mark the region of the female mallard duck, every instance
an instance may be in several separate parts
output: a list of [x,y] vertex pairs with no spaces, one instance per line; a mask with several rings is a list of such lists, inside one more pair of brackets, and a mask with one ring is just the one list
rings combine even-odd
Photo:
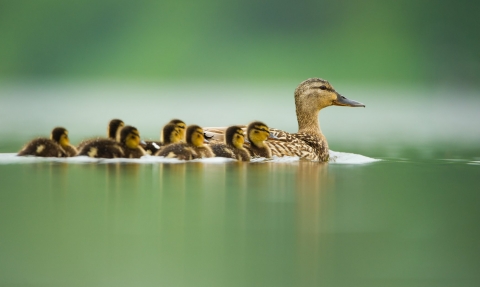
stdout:
[[101,139],[93,140],[88,143],[79,151],[78,155],[96,158],[139,158],[147,153],[140,146],[140,136],[138,131],[135,127],[129,126],[125,126],[120,130],[118,142],[110,139]]
[[[297,133],[290,133],[275,129],[269,129],[276,137],[276,139],[266,141],[271,150],[273,155],[278,156],[296,156],[309,160],[326,162],[329,158],[329,150],[327,141],[325,137],[321,132],[318,120],[319,112],[323,108],[334,105],[338,106],[361,107],[366,107],[362,103],[345,98],[335,91],[328,81],[318,78],[311,78],[301,82],[294,92],[297,118],[299,128]],[[214,134],[221,132],[220,128],[205,129]]]
[[92,142],[97,141],[95,142],[106,140],[108,139],[112,141],[117,141],[118,138],[119,140],[119,134],[120,130],[124,127],[124,123],[122,120],[118,119],[112,119],[109,123],[107,127],[107,138],[101,138],[99,137],[92,139],[83,140],[77,147],[79,151],[86,145]]
[[50,139],[46,138],[39,138],[35,139],[28,143],[19,151],[18,155],[23,156],[30,155],[42,157],[69,157],[77,155],[77,150],[72,146],[70,144],[68,136],[68,132],[65,128],[57,127],[52,130],[50,137]]
[[248,151],[243,147],[245,141],[245,137],[243,129],[239,126],[231,126],[226,129],[225,134],[225,138],[224,143],[215,143],[210,145],[211,148],[216,157],[223,157],[236,159],[240,161],[250,161],[250,155]]
[[270,131],[269,127],[265,124],[259,121],[255,121],[248,125],[247,130],[247,136],[250,143],[247,147],[252,157],[257,157],[272,158],[272,151],[268,145],[265,141],[270,137]]
[[[184,140],[185,136],[185,132],[186,126],[185,122],[178,119],[172,119],[162,130],[161,141],[144,141],[140,144],[147,154],[153,155],[163,146],[173,143],[179,142]],[[173,130],[177,130],[174,134]]]
[[204,137],[204,132],[202,128],[196,125],[192,125],[187,127],[186,134],[186,143],[181,142],[172,144],[165,146],[159,150],[156,154],[158,156],[162,156],[170,158],[177,158],[183,160],[189,160],[198,158],[213,157],[215,156],[209,146],[204,145],[205,138]]

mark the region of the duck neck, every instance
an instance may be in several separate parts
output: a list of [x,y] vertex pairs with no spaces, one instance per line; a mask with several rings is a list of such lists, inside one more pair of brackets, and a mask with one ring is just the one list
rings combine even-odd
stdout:
[[303,133],[315,135],[323,136],[320,128],[319,121],[319,109],[312,107],[307,107],[302,109],[297,106],[296,113],[297,113],[298,129],[298,133]]

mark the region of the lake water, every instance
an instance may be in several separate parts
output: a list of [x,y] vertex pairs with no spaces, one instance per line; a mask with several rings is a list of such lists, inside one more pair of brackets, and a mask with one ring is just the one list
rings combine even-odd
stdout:
[[5,87],[0,90],[0,135],[0,286],[369,286],[476,286],[480,284],[479,204],[480,200],[480,117],[476,111],[480,101],[470,93],[450,99],[448,92],[420,91],[409,93],[350,88],[345,92],[333,83],[345,96],[366,103],[366,109],[328,108],[321,113],[322,128],[333,150],[361,155],[382,160],[363,164],[346,160],[348,155],[340,154],[340,162],[327,164],[293,160],[262,161],[251,163],[207,161],[180,163],[139,161],[109,162],[22,160],[12,160],[12,154],[34,136],[47,135],[55,125],[63,125],[69,129],[72,142],[76,143],[85,137],[104,134],[108,120],[117,117],[139,128],[144,137],[157,138],[161,126],[173,117],[205,126],[229,125],[259,119],[274,127],[294,131],[296,127],[292,96],[294,85],[289,87],[215,88],[211,91],[205,86],[177,90],[175,85],[145,89],[100,87]]

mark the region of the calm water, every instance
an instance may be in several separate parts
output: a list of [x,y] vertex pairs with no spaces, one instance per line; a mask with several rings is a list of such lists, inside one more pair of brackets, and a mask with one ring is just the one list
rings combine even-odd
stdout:
[[75,164],[49,163],[0,165],[2,188],[0,195],[0,286],[475,286],[479,284],[480,229],[478,224],[480,195],[478,189],[480,166],[462,161],[385,161],[363,165],[320,164],[307,162],[286,163],[162,164]]
[[[0,286],[342,286],[378,287],[391,286],[480,286],[479,202],[480,164],[478,98],[401,97],[402,93],[393,94],[361,92],[352,89],[346,92],[336,86],[343,94],[368,105],[366,109],[328,108],[321,115],[322,127],[333,150],[360,154],[383,159],[379,162],[357,165],[302,162],[220,163],[151,164],[125,163],[60,163],[56,162],[0,163]],[[276,90],[235,91],[256,104],[236,114],[230,111],[231,100],[214,98],[204,88],[194,97],[188,94],[195,90],[191,87],[174,97],[155,98],[170,93],[154,89],[134,97],[120,94],[114,109],[110,106],[115,92],[102,93],[92,88],[91,93],[76,89],[0,89],[1,153],[16,152],[25,141],[37,135],[48,134],[52,127],[61,124],[67,126],[74,144],[87,136],[105,133],[107,121],[115,116],[137,126],[145,137],[156,138],[161,126],[173,117],[184,118],[189,124],[198,118],[198,107],[206,98],[215,102],[202,106],[200,124],[206,126],[225,125],[257,119],[265,121],[275,127],[294,131],[296,125],[292,97],[293,87],[284,92]],[[278,99],[276,107],[267,105],[273,99]],[[182,108],[181,101],[189,101],[194,103]],[[45,104],[49,106],[48,112],[37,107]]]

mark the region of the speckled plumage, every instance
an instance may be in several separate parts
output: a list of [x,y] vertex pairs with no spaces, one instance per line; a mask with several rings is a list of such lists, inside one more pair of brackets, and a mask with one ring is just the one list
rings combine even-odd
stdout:
[[[337,93],[328,81],[318,78],[310,78],[299,84],[294,93],[298,128],[298,133],[289,133],[281,130],[269,129],[277,138],[268,140],[267,143],[270,148],[273,155],[278,156],[297,156],[308,160],[326,162],[329,158],[329,149],[327,141],[325,137],[321,132],[318,120],[319,111],[326,107],[334,105],[338,106],[365,107],[363,104],[346,98]],[[207,133],[212,133],[216,139],[222,138],[222,128],[206,128]]]

